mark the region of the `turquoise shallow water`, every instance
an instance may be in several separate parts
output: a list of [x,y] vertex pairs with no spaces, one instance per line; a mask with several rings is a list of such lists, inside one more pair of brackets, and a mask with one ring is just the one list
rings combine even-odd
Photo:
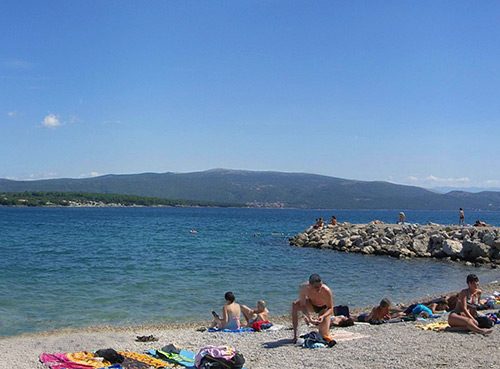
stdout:
[[[256,299],[264,298],[273,314],[288,314],[291,301],[296,298],[298,285],[314,272],[319,273],[334,292],[335,302],[355,306],[370,306],[386,296],[397,302],[457,289],[463,286],[466,273],[477,273],[482,283],[498,279],[499,271],[485,267],[479,268],[432,260],[399,260],[383,257],[348,254],[325,250],[296,248],[288,245],[288,238],[306,229],[319,215],[328,220],[334,213],[340,222],[363,223],[376,219],[388,222],[396,222],[397,211],[345,211],[257,209],[151,208],[0,208],[0,336],[60,328],[107,324],[120,326],[127,325],[210,320],[210,309],[221,309],[224,292],[232,290],[240,303],[254,306]],[[408,222],[452,224],[458,221],[457,212],[433,211],[405,211]],[[465,214],[469,223],[478,219],[500,227],[500,212],[477,212]]]

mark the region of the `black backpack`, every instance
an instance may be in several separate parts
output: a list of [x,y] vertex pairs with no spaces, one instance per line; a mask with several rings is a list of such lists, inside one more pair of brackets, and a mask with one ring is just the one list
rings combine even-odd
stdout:
[[244,356],[240,353],[236,353],[236,355],[229,361],[223,358],[215,358],[210,355],[205,355],[201,361],[200,369],[242,369],[245,361]]
[[342,315],[347,317],[351,316],[350,315],[349,307],[344,305],[337,305],[339,306],[334,306],[334,316]]
[[493,326],[493,322],[489,317],[485,316],[476,316],[475,319],[477,321],[479,328],[486,329],[492,328]]

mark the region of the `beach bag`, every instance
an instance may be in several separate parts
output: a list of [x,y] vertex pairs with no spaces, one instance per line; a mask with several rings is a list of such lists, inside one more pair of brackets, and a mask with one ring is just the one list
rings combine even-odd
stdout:
[[195,367],[206,369],[210,368],[217,369],[241,369],[245,360],[244,359],[242,354],[228,346],[206,346],[201,348],[195,358]]
[[492,328],[493,326],[493,322],[489,317],[485,316],[476,316],[475,318],[478,324],[479,328],[486,329]]
[[226,358],[215,358],[208,354],[204,356],[202,360],[201,359],[201,364],[200,369],[242,369],[244,364],[245,360],[242,354],[238,352],[229,360],[224,359]]
[[350,316],[349,307],[344,305],[339,305],[334,307],[334,316],[342,315],[346,317],[348,317]]
[[113,349],[109,348],[110,349],[101,349],[97,351],[96,350],[96,355],[103,358],[113,364],[117,363],[121,363],[125,360],[123,356]]

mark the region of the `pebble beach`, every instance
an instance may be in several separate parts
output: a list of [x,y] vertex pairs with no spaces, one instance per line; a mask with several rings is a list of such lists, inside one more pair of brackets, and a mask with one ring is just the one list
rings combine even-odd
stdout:
[[[170,343],[174,343],[184,349],[195,352],[205,345],[228,345],[242,352],[246,360],[245,367],[249,369],[284,368],[296,369],[309,368],[429,368],[451,367],[462,368],[478,367],[483,368],[497,368],[500,361],[500,351],[498,347],[500,332],[499,327],[494,327],[492,334],[486,336],[465,332],[436,332],[415,328],[423,322],[406,322],[377,325],[361,324],[346,328],[331,328],[331,334],[340,338],[333,348],[307,349],[291,343],[292,333],[290,316],[272,317],[273,323],[284,326],[282,330],[271,332],[235,333],[196,331],[206,323],[193,323],[174,325],[124,327],[92,327],[76,330],[61,330],[0,338],[0,368],[46,368],[38,359],[41,353],[88,351],[110,348],[141,353],[148,349],[158,349]],[[496,282],[481,286],[484,296],[500,290],[500,283]],[[136,336],[153,335],[159,340],[155,342],[136,342]],[[313,329],[301,322],[299,328],[299,334],[305,334]],[[439,320],[446,320],[447,316],[443,315]]]

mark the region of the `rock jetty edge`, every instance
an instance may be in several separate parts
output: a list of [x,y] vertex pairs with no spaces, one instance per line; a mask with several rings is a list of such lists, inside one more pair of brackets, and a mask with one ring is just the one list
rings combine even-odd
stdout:
[[359,224],[344,223],[333,226],[329,225],[316,229],[312,226],[293,237],[289,239],[290,245],[300,247],[310,247],[365,254],[384,255],[399,258],[428,257],[451,260],[462,260],[469,263],[480,264],[490,264],[494,267],[500,264],[500,228],[496,227],[445,226],[432,223],[427,225],[411,224],[405,225],[383,224],[377,224],[373,223]]

